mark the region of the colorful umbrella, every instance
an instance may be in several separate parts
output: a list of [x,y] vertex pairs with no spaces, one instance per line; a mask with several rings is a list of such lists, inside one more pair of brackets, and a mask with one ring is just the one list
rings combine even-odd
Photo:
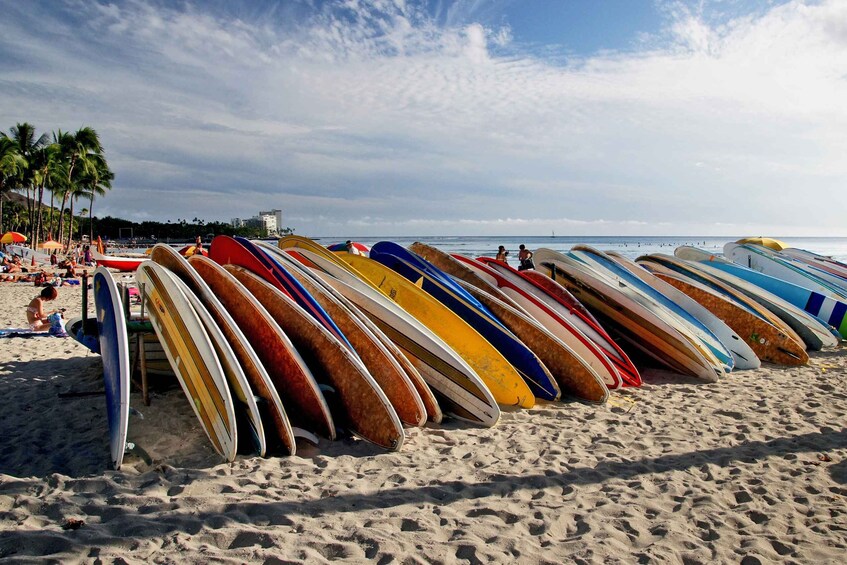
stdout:
[[0,239],[0,243],[5,244],[18,243],[22,243],[27,241],[27,237],[19,232],[9,231],[4,234]]
[[738,240],[736,243],[741,244],[754,244],[770,248],[777,251],[781,251],[791,246],[776,239],[764,237],[750,237]]
[[[333,244],[328,246],[329,251],[347,251],[347,247],[345,242]],[[362,254],[368,254],[370,250],[369,246],[356,242],[352,242],[353,247],[358,250]]]
[[63,249],[64,247],[62,244],[53,240],[47,240],[37,246],[41,249],[46,249],[50,250],[57,249]]

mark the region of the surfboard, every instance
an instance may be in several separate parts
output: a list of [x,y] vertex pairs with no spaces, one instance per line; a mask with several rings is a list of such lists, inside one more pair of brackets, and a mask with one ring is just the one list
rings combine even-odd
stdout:
[[609,258],[602,252],[585,245],[575,245],[569,254],[585,263],[598,272],[616,282],[622,291],[630,294],[643,305],[657,314],[691,340],[693,345],[698,348],[704,356],[713,363],[722,365],[726,373],[730,372],[734,365],[733,357],[727,348],[706,326],[680,306]]
[[371,375],[385,394],[403,424],[412,427],[419,427],[425,425],[427,414],[422,399],[400,364],[383,343],[364,321],[354,312],[356,308],[344,297],[318,279],[310,272],[299,266],[293,258],[280,256],[279,260],[284,262],[287,269],[327,312],[343,332],[358,353],[359,357]]
[[710,382],[716,382],[723,373],[723,369],[715,366],[674,327],[635,300],[619,291],[617,286],[579,266],[577,260],[552,250],[538,249],[534,254],[536,269],[562,284],[584,304],[608,321],[603,327],[612,327],[633,346],[674,371]]
[[781,251],[782,255],[801,261],[836,275],[847,278],[847,264],[836,260],[830,257],[825,256],[805,250],[797,248],[786,248]]
[[473,267],[485,276],[490,276],[500,288],[522,306],[529,315],[591,367],[609,389],[619,388],[622,384],[621,376],[615,365],[594,341],[578,329],[571,319],[563,316],[561,311],[557,311],[524,288],[533,286],[518,275],[513,284],[511,268],[502,262],[487,262],[488,258],[478,258]]
[[325,400],[311,371],[288,337],[258,300],[236,279],[221,266],[207,257],[196,255],[187,260],[206,283],[228,312],[251,345],[272,382],[272,386],[265,385],[264,393],[258,386],[257,391],[260,395],[264,394],[272,401],[267,405],[278,430],[286,428],[285,418],[292,427],[306,430],[332,440],[336,437],[333,420]]
[[697,319],[713,333],[730,351],[734,360],[734,370],[740,370],[755,369],[761,366],[760,360],[750,346],[725,323],[711,312],[686,294],[656,276],[633,261],[615,252],[607,252],[608,256],[624,268],[676,303]]
[[475,330],[451,310],[401,275],[373,259],[348,254],[340,256],[380,289],[383,293],[424,324],[462,356],[480,377],[499,404],[531,408],[535,403],[535,398],[529,387],[503,355]]
[[521,306],[488,280],[478,274],[472,269],[451,255],[432,246],[419,242],[415,242],[409,246],[409,250],[431,263],[451,277],[467,283],[482,291],[494,296],[499,300],[517,310],[529,315]]
[[475,262],[465,257],[455,256],[461,261],[489,277],[547,329],[566,344],[592,366],[602,378],[609,389],[616,389],[624,385],[641,386],[640,375],[629,358],[591,315],[587,316],[582,315],[583,306],[576,307],[560,300],[558,296],[530,277],[543,275],[533,270],[518,271],[507,264],[491,258],[479,257]]
[[847,338],[847,300],[839,300],[835,298],[757,271],[752,270],[694,248],[677,248],[674,255],[680,258],[705,263],[710,267],[731,274],[783,299],[836,329],[842,338]]
[[841,286],[825,279],[821,273],[814,274],[800,265],[769,254],[761,248],[756,246],[727,243],[724,247],[725,257],[735,263],[748,268],[815,291],[839,300],[847,299],[847,290]]
[[112,466],[117,470],[121,468],[126,448],[129,414],[130,368],[130,360],[127,329],[121,300],[116,284],[110,272],[105,267],[99,267],[94,271],[93,286],[98,337],[102,359]]
[[355,350],[332,319],[307,291],[276,261],[260,248],[245,238],[224,236],[214,237],[210,246],[209,257],[221,265],[232,264],[241,266],[258,275],[286,294],[298,304],[355,354]]
[[[151,260],[165,267],[180,278],[181,282],[186,285],[185,293],[198,313],[214,343],[231,388],[236,405],[236,417],[240,439],[251,438],[259,455],[264,456],[267,450],[266,434],[261,412],[255,399],[253,387],[265,391],[271,383],[270,379],[252,347],[227,311],[208,286],[181,253],[168,246],[158,243],[151,251]],[[284,426],[279,438],[290,454],[295,447],[293,433],[278,398],[259,395],[261,401],[279,402],[273,408],[283,411]],[[267,414],[269,425],[267,432],[276,436],[275,425]]]
[[[294,256],[301,255],[314,265],[314,270],[323,280],[341,293],[369,318],[399,347],[418,370],[437,397],[439,404],[445,412],[456,418],[475,424],[489,427],[496,424],[500,415],[500,410],[494,397],[474,369],[442,339],[370,283],[362,280],[347,270],[301,247]],[[289,254],[295,250],[288,249]]]
[[709,310],[733,329],[753,350],[762,361],[793,366],[808,363],[808,355],[802,345],[797,341],[754,311],[747,308],[729,295],[724,294],[700,281],[691,278],[660,263],[650,260],[651,255],[637,259],[638,264],[645,266],[659,278],[683,292]]
[[384,393],[357,356],[289,297],[260,277],[241,267],[227,264],[224,268],[242,283],[268,311],[276,322],[285,330],[322,385],[325,395],[329,394],[336,421],[361,438],[385,449],[395,451],[401,448],[404,438],[403,426]]
[[698,263],[694,263],[682,261],[672,256],[658,253],[639,258],[660,264],[691,279],[695,280],[714,290],[778,328],[793,340],[805,351],[806,346],[802,337],[795,332],[793,328],[761,304],[744,293],[711,274],[706,272],[702,269],[697,268]]
[[533,351],[538,355],[557,381],[564,394],[592,403],[604,403],[608,400],[609,392],[603,380],[591,366],[564,343],[531,317],[468,283],[460,281],[467,291],[480,301],[493,313],[519,338]]
[[[825,348],[836,347],[841,340],[841,336],[837,332],[833,332],[831,327],[809,313],[761,287],[756,285],[741,277],[737,276],[729,271],[715,267],[711,264],[695,262],[686,263],[694,270],[711,276],[717,279],[763,306],[790,327],[802,340],[808,349],[815,351]],[[764,277],[765,275],[751,271],[756,275]],[[739,266],[731,265],[740,269],[744,269]]]
[[198,315],[170,273],[163,267],[151,261],[146,261],[137,268],[136,277],[143,296],[147,303],[150,320],[194,412],[216,451],[229,462],[235,459],[237,445],[237,431],[233,404],[224,373],[213,345]]
[[[372,247],[370,257],[405,277],[410,281],[420,285],[422,289],[452,311],[473,328],[503,355],[525,381],[534,396],[546,400],[557,400],[561,394],[558,384],[536,354],[517,338],[490,312],[477,300],[451,280],[449,286],[442,282],[447,275],[436,274],[433,267],[424,271],[400,257],[383,251],[386,247],[380,242]],[[454,292],[454,288],[461,288],[461,294]],[[473,302],[468,302],[464,297],[470,297]],[[408,254],[404,248],[399,249]]]

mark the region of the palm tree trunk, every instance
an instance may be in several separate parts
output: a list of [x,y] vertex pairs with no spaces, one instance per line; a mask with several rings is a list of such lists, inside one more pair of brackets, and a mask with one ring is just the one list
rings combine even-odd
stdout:
[[55,193],[53,189],[51,189],[50,211],[48,218],[48,233],[52,238],[53,229],[54,207],[54,199]]
[[43,236],[42,231],[43,210],[42,210],[44,187],[44,183],[43,181],[39,187],[37,219],[34,238],[32,244],[32,249],[36,249],[40,239]]
[[74,217],[73,213],[74,207],[74,200],[72,197],[70,200],[70,212],[68,222],[69,222],[68,231],[68,235],[67,248],[70,249],[71,247],[73,232],[73,221]]
[[89,241],[93,241],[93,204],[94,196],[93,191],[90,197],[89,214]]

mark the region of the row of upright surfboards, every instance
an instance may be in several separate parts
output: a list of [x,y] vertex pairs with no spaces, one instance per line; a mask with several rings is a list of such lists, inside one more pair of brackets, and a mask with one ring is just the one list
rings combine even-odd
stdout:
[[[367,256],[331,252],[310,239],[289,235],[275,245],[219,235],[210,246],[209,257],[184,258],[167,245],[156,246],[135,274],[149,318],[172,367],[214,449],[229,461],[239,453],[296,453],[297,439],[313,442],[348,432],[393,451],[403,445],[405,428],[441,421],[445,414],[485,427],[497,423],[501,406],[532,407],[537,399],[552,401],[565,397],[596,403],[606,402],[610,389],[641,385],[641,376],[626,351],[642,354],[675,371],[713,382],[732,369],[757,368],[760,359],[789,365],[808,361],[806,350],[836,345],[833,329],[788,301],[751,290],[757,284],[718,267],[714,257],[641,257],[637,263],[580,245],[565,254],[545,249],[535,251],[536,270],[518,272],[502,262],[451,255],[417,242],[407,249],[388,241],[375,244]],[[115,283],[107,269],[98,269],[94,280],[100,347],[104,362],[113,464],[119,468],[125,451],[129,403],[129,365],[123,311]]]

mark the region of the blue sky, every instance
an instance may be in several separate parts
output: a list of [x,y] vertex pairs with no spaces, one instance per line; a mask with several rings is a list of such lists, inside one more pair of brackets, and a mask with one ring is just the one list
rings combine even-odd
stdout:
[[498,1],[399,0],[166,2],[162,1],[0,0],[0,128],[27,120],[43,130],[74,130],[86,124],[100,131],[116,176],[113,190],[96,204],[95,212],[140,220],[250,217],[261,209],[282,208],[286,223],[302,235],[558,234],[685,235],[761,234],[847,236],[843,205],[847,166],[847,1],[502,0]]

